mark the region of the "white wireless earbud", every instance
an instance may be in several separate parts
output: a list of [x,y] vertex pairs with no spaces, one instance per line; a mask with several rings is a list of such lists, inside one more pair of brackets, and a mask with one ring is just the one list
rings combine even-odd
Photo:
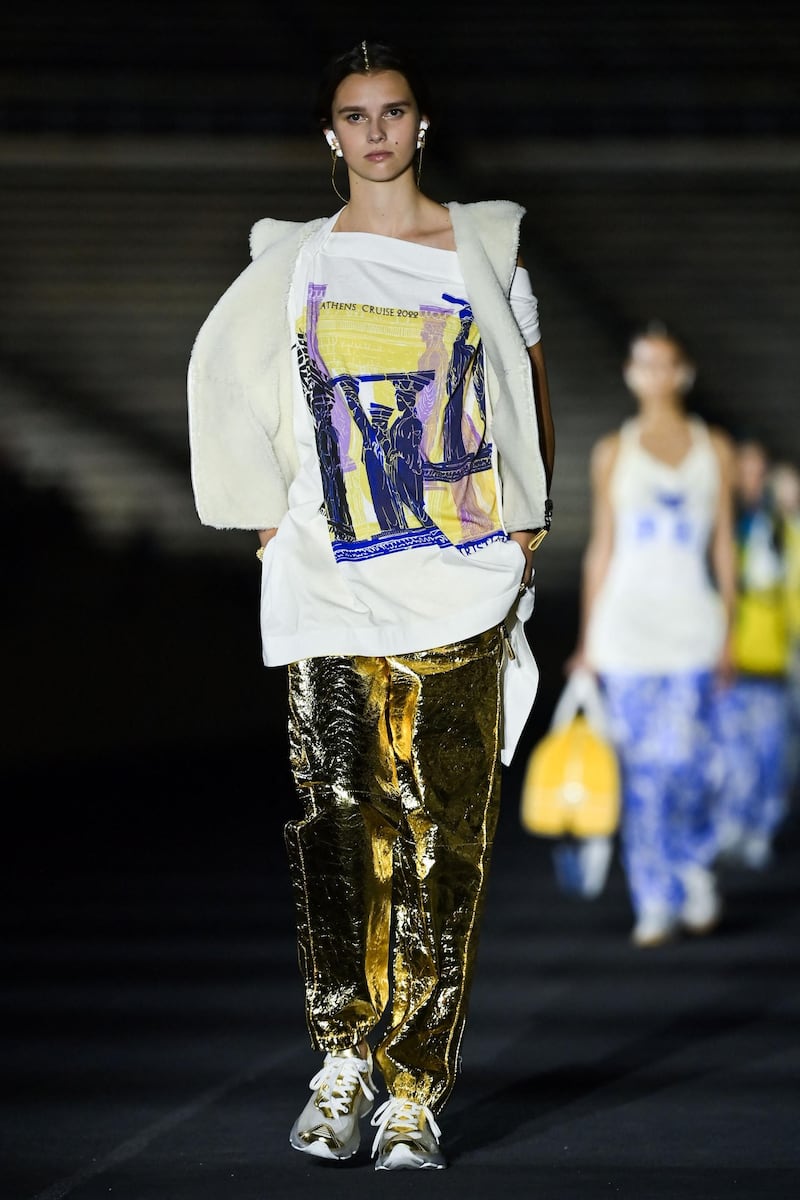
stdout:
[[327,130],[324,135],[330,147],[338,157],[343,157],[343,154],[340,148],[334,132],[331,130]]

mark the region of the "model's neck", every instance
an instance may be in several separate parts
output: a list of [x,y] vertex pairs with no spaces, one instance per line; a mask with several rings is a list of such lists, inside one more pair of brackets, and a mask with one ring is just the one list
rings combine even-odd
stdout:
[[653,401],[639,400],[639,419],[642,427],[657,428],[666,428],[683,424],[687,418],[682,398],[671,399],[660,399]]
[[397,238],[407,237],[420,227],[424,210],[427,203],[410,174],[390,183],[377,184],[357,179],[352,179],[350,200],[340,215],[336,229],[345,232],[369,232]]

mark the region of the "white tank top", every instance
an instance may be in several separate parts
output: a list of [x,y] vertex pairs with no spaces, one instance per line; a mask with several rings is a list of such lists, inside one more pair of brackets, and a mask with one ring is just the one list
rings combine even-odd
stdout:
[[608,572],[592,609],[587,630],[587,658],[597,671],[664,674],[712,668],[718,659],[724,635],[724,609],[709,572],[708,555],[720,489],[719,464],[706,425],[698,418],[691,418],[691,446],[678,466],[671,466],[649,453],[640,443],[640,421],[635,418],[622,425],[618,453],[611,480],[611,500],[615,518],[614,546]]

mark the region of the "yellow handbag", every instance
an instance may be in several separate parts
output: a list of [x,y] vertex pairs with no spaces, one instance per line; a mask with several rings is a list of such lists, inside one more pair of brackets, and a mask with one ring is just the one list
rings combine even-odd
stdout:
[[593,675],[583,670],[573,672],[556,706],[549,730],[531,751],[524,776],[521,801],[521,823],[529,833],[551,838],[570,837],[581,839],[610,837],[616,832],[620,820],[621,790],[617,756],[605,730],[605,718],[600,690]]

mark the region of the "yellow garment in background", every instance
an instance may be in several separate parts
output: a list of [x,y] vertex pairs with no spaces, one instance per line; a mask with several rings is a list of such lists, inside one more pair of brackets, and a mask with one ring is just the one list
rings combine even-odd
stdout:
[[800,638],[800,519],[793,519],[785,521],[784,530],[785,587],[786,593],[787,617],[790,638],[793,643],[797,643]]
[[737,534],[739,577],[732,626],[732,654],[734,666],[740,671],[763,676],[781,676],[787,673],[790,654],[789,609],[787,584],[786,525],[769,510],[758,510],[746,521],[742,520]]
[[748,673],[763,675],[783,675],[787,672],[790,652],[789,625],[789,612],[785,587],[781,584],[770,589],[741,594],[737,598],[734,615],[732,641],[732,654],[735,668]]

